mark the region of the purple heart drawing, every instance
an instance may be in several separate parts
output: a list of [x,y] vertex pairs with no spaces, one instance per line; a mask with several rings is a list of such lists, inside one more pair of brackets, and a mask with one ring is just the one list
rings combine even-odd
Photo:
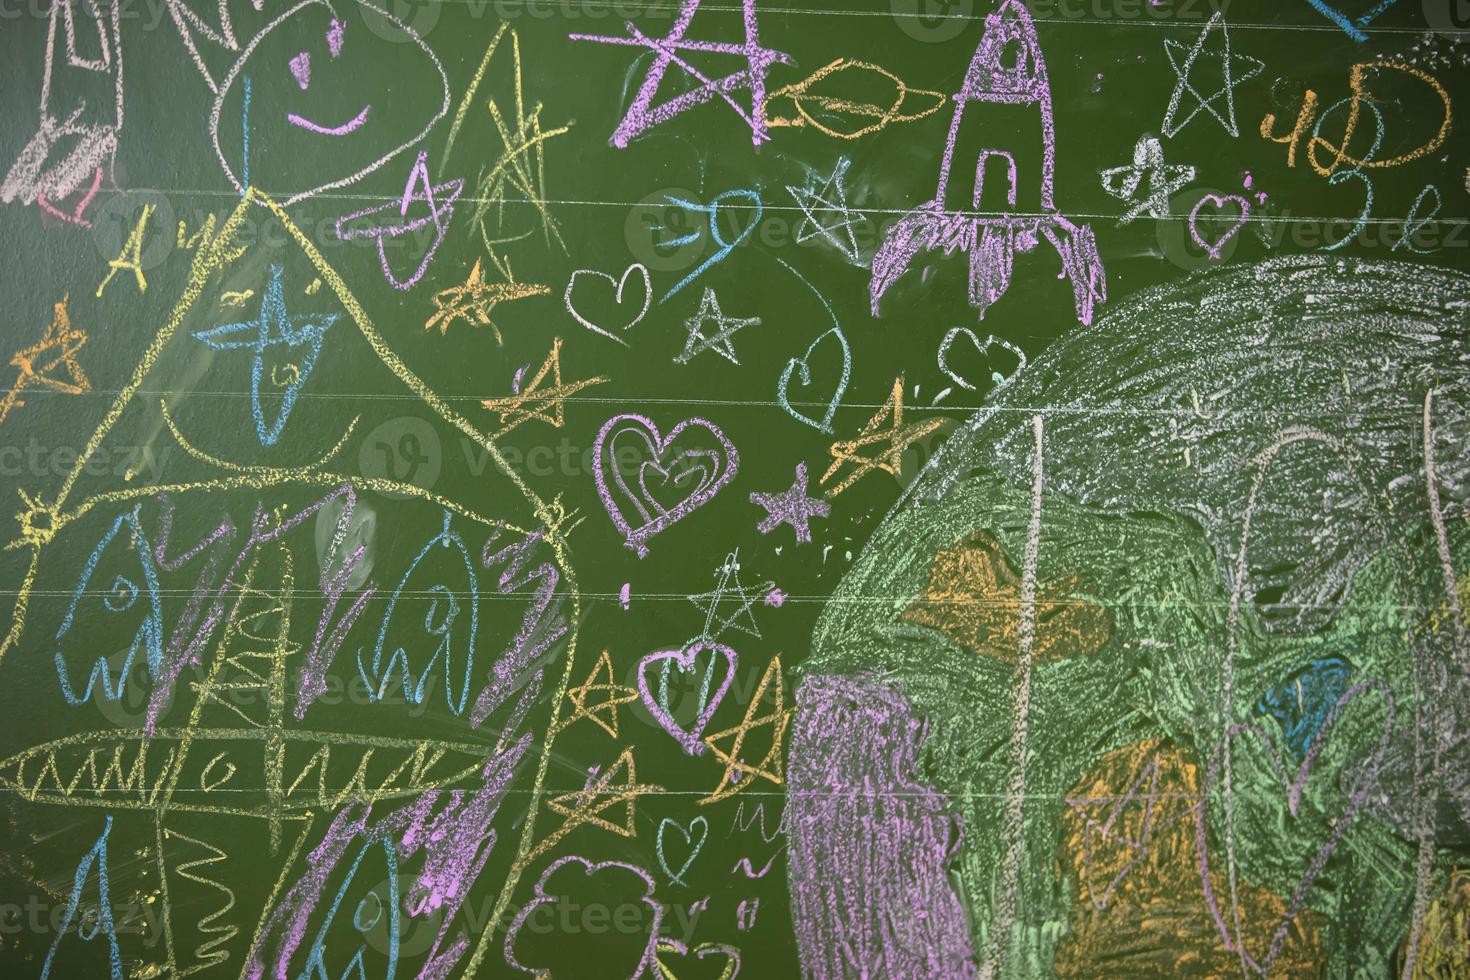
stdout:
[[[1251,208],[1249,200],[1237,195],[1226,195],[1222,196],[1209,193],[1201,197],[1192,210],[1189,216],[1189,229],[1192,238],[1212,259],[1220,260],[1223,247],[1233,239],[1247,221]],[[1201,210],[1208,201],[1217,211],[1223,211],[1227,203],[1233,203],[1239,206],[1239,213],[1234,223],[1222,235],[1212,242],[1206,241],[1202,236],[1198,227],[1198,220]]]
[[[737,656],[734,650],[714,641],[702,640],[684,649],[660,651],[645,656],[640,662],[638,673],[638,687],[644,705],[662,727],[680,743],[686,753],[695,755],[705,751],[701,737],[734,679],[737,665]],[[656,697],[650,687],[647,679],[650,667],[672,664],[685,674],[695,670],[699,653],[710,650],[709,676],[717,675],[719,658],[723,656],[725,663],[724,675],[715,690],[709,690],[708,680],[703,686],[704,702],[702,711],[689,729],[682,728],[673,717],[667,705],[667,687],[663,684],[659,685],[662,697]]]
[[[734,477],[738,467],[738,452],[718,427],[704,419],[692,418],[679,423],[663,437],[652,420],[634,413],[612,416],[599,431],[595,443],[597,465],[594,474],[598,493],[615,525],[624,536],[626,544],[642,558],[648,554],[646,540],[703,505]],[[640,464],[631,486],[617,458],[617,442],[620,438],[640,440],[651,457]],[[716,448],[694,446],[678,449],[674,445],[687,430],[703,430],[713,437]],[[650,482],[650,472],[658,478]]]
[[[1262,976],[1268,976],[1284,948],[1292,923],[1305,906],[1313,884],[1352,826],[1377,780],[1378,770],[1394,728],[1395,702],[1391,691],[1377,680],[1364,680],[1347,690],[1332,707],[1308,752],[1292,775],[1281,763],[1276,741],[1252,722],[1242,722],[1230,727],[1228,736],[1216,746],[1202,789],[1202,803],[1195,809],[1197,861],[1207,905],[1228,950],[1240,953],[1244,962]],[[1348,800],[1342,815],[1332,821],[1332,831],[1315,854],[1293,892],[1262,961],[1244,948],[1244,937],[1230,927],[1212,886],[1207,844],[1207,828],[1210,793],[1219,774],[1225,742],[1248,732],[1264,743],[1284,789],[1289,814],[1297,816],[1302,795],[1320,752],[1330,739],[1337,722],[1349,704],[1367,691],[1376,691],[1383,699],[1385,714],[1377,746],[1347,792]],[[1225,895],[1227,906],[1234,896]]]

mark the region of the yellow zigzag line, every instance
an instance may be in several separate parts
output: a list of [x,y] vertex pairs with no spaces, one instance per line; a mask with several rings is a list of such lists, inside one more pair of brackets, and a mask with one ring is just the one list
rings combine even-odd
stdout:
[[170,829],[165,831],[165,837],[169,839],[177,838],[205,849],[212,855],[178,865],[174,870],[185,879],[217,890],[226,896],[226,904],[199,920],[197,926],[199,933],[216,936],[196,947],[195,953],[201,967],[212,967],[229,960],[228,950],[217,948],[231,942],[239,932],[238,927],[229,924],[213,925],[214,921],[226,916],[235,906],[235,894],[230,888],[215,880],[199,874],[191,873],[191,869],[227,861],[227,853],[208,843]]

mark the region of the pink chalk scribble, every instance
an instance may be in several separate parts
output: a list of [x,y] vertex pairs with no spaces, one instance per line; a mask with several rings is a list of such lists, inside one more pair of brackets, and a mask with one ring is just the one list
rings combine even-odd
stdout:
[[797,694],[798,707],[789,754],[787,811],[789,887],[802,975],[820,980],[855,976],[969,978],[977,973],[965,911],[948,873],[962,843],[962,825],[950,799],[922,781],[918,771],[927,725],[894,686],[869,676],[814,675],[804,680]]
[[310,52],[302,51],[288,60],[288,67],[298,86],[302,91],[306,91],[310,84]]
[[[652,716],[682,747],[688,755],[697,755],[707,750],[701,738],[735,678],[738,662],[736,650],[711,640],[702,640],[683,649],[658,651],[643,657],[639,666],[637,683],[642,702]],[[681,726],[667,705],[667,668],[675,665],[683,674],[704,674],[706,695],[700,714],[688,727]],[[657,696],[649,684],[650,667],[659,666],[665,672]],[[702,671],[698,662],[699,654],[709,650],[708,666]],[[723,671],[718,670],[721,658],[725,661]],[[711,689],[709,682],[718,676],[718,680]]]
[[[918,254],[939,249],[947,255],[962,249],[969,257],[969,300],[983,318],[985,311],[1003,296],[1010,284],[1015,254],[1032,252],[1044,237],[1059,255],[1063,275],[1072,282],[1077,321],[1091,324],[1095,306],[1106,300],[1105,272],[1092,228],[1074,223],[1057,210],[1053,199],[1055,130],[1047,71],[1031,15],[1022,0],[1006,0],[998,10],[986,16],[984,32],[955,99],[955,109],[942,160],[935,198],[908,212],[887,234],[872,261],[870,291],[872,312],[877,316],[881,297],[908,268]],[[1014,154],[993,146],[980,150],[975,163],[971,210],[946,210],[946,196],[961,131],[986,132],[987,123],[973,107],[988,104],[1032,106],[1039,115],[1042,131],[1038,209],[1033,214],[1017,208],[1018,170]],[[990,161],[999,160],[1008,179],[1003,207],[998,211],[981,211]]]

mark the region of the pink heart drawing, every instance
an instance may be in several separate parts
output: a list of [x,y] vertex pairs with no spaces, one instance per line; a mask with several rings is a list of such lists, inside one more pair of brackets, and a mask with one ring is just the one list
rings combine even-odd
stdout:
[[[1220,259],[1223,247],[1234,238],[1247,221],[1251,208],[1249,200],[1237,195],[1226,195],[1222,196],[1209,193],[1199,199],[1189,215],[1189,228],[1192,239],[1215,260]],[[1202,236],[1198,226],[1198,220],[1201,210],[1208,201],[1217,211],[1223,211],[1227,203],[1238,204],[1239,212],[1234,224],[1213,242],[1206,241]]]
[[[1313,883],[1347,834],[1377,781],[1378,771],[1394,727],[1395,703],[1391,690],[1376,680],[1362,680],[1344,693],[1331,708],[1309,751],[1292,775],[1281,763],[1275,740],[1252,722],[1241,722],[1229,728],[1229,735],[1216,746],[1202,790],[1202,803],[1195,809],[1197,859],[1207,905],[1228,950],[1240,952],[1244,962],[1262,976],[1269,976],[1285,945],[1291,925],[1306,905]],[[1248,732],[1266,744],[1286,795],[1288,811],[1294,818],[1298,813],[1301,798],[1318,757],[1348,705],[1370,689],[1381,695],[1386,711],[1377,745],[1347,791],[1348,801],[1343,813],[1332,822],[1333,830],[1314,855],[1287,904],[1286,912],[1274,933],[1263,961],[1244,949],[1244,937],[1230,927],[1212,886],[1207,844],[1207,829],[1210,794],[1220,771],[1225,742]],[[1225,895],[1227,909],[1234,895]]]
[[[687,754],[696,755],[706,750],[701,737],[734,679],[737,666],[737,655],[733,649],[710,640],[702,640],[682,650],[667,650],[649,654],[640,661],[638,676],[638,687],[644,705],[665,730],[679,742]],[[688,673],[696,671],[698,657],[705,650],[712,652],[708,672],[710,677],[717,675],[719,658],[723,656],[725,663],[724,674],[717,687],[711,692],[705,684],[703,709],[689,729],[682,728],[673,717],[667,705],[666,685],[659,685],[664,698],[655,696],[648,683],[649,667],[673,663],[681,672]]]
[[[594,475],[598,492],[615,526],[624,535],[626,544],[642,558],[648,554],[646,540],[703,505],[734,477],[738,467],[738,451],[717,426],[703,419],[691,418],[679,423],[664,437],[650,419],[636,414],[621,414],[608,419],[594,441],[597,463]],[[643,442],[652,458],[639,464],[636,479],[630,487],[617,457],[617,440],[628,437]],[[712,436],[718,448],[694,447],[676,450],[674,445],[685,430],[703,430]],[[659,499],[653,490],[658,489],[668,496],[669,504]],[[660,478],[650,486],[650,471]],[[625,515],[625,506],[636,516],[631,519]],[[619,499],[614,498],[613,487],[617,489]]]

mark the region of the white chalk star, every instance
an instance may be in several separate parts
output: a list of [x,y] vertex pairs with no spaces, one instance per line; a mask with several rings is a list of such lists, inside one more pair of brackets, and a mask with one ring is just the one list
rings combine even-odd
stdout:
[[[701,639],[717,639],[726,631],[731,630],[760,638],[761,634],[751,611],[752,606],[763,599],[774,587],[774,582],[768,581],[753,587],[744,587],[739,580],[738,550],[729,554],[717,572],[717,584],[712,592],[690,596],[690,601],[707,613]],[[735,609],[726,616],[722,610],[731,603]]]
[[[686,364],[695,356],[705,350],[713,350],[733,363],[739,364],[731,339],[736,332],[750,325],[757,325],[761,322],[758,317],[744,318],[729,317],[723,314],[713,289],[706,286],[698,312],[685,323],[689,333],[684,350],[674,358],[675,363]],[[712,335],[705,335],[703,328],[707,321],[713,321],[717,331]]]
[[805,217],[794,232],[794,240],[800,244],[819,236],[841,252],[851,262],[861,264],[861,256],[854,229],[858,223],[868,221],[867,214],[849,209],[844,179],[851,162],[845,158],[840,158],[825,184],[819,188],[804,188],[788,185],[786,189],[796,201]]
[[[1134,150],[1132,164],[1103,170],[1100,175],[1103,188],[1106,192],[1125,201],[1133,202],[1133,206],[1119,218],[1119,226],[1126,225],[1146,211],[1155,218],[1169,218],[1171,196],[1195,178],[1195,167],[1188,165],[1165,166],[1162,145],[1156,137],[1145,135],[1138,140]],[[1140,187],[1146,178],[1147,192],[1140,195]]]

